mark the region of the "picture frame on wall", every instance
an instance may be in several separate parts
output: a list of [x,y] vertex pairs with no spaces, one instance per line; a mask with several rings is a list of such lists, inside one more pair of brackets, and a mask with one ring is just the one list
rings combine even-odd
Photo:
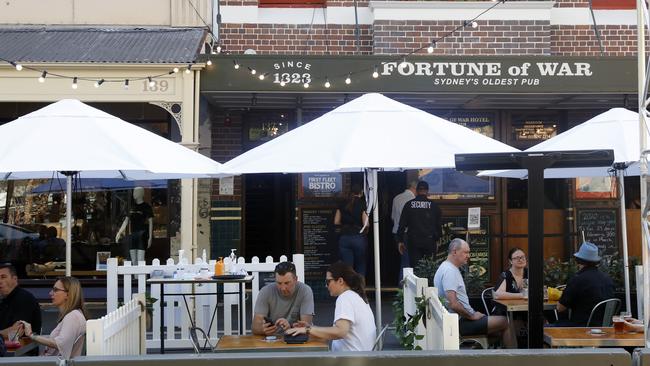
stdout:
[[111,256],[111,252],[109,251],[98,251],[96,255],[96,270],[99,271],[106,271],[107,269],[107,261]]
[[575,189],[576,199],[612,199],[617,197],[617,187],[615,177],[580,177],[576,178],[576,184]]

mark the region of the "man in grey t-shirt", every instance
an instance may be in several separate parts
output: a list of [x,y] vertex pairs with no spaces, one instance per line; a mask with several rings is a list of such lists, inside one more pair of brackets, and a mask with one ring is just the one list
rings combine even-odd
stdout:
[[464,281],[460,272],[459,267],[466,264],[469,259],[470,248],[467,242],[459,238],[455,238],[449,244],[447,260],[442,263],[436,272],[434,278],[434,285],[438,290],[438,295],[446,300],[446,306],[449,310],[457,313],[459,317],[459,329],[460,335],[488,334],[501,333],[503,346],[506,348],[516,348],[516,341],[513,335],[513,330],[509,327],[506,316],[489,316],[473,309],[469,303]]
[[276,283],[267,285],[260,290],[254,308],[252,326],[253,333],[259,335],[272,335],[295,326],[303,327],[312,324],[314,312],[314,302],[312,290],[309,286],[297,280],[296,269],[294,264],[290,262],[280,262],[275,269],[275,279]]

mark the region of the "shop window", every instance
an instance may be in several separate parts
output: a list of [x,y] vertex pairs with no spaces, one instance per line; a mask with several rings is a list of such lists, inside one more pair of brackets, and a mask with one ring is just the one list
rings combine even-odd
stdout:
[[613,10],[632,9],[636,9],[636,0],[592,0],[592,8],[596,10]]
[[[419,171],[419,179],[429,182],[429,193],[431,198],[438,199],[495,199],[494,178],[482,177],[477,176],[477,172],[460,172],[453,169],[423,169]],[[494,138],[495,113],[491,112],[471,112],[455,113],[446,115],[433,112],[438,115],[452,122],[462,125],[486,136]]]
[[245,128],[244,129],[244,141],[246,150],[257,146],[263,143],[271,140],[289,131],[289,121],[293,119],[292,115],[288,112],[262,111],[247,113],[244,117]]
[[278,8],[319,8],[326,7],[326,0],[259,0],[258,7],[264,7],[269,8],[273,7]]

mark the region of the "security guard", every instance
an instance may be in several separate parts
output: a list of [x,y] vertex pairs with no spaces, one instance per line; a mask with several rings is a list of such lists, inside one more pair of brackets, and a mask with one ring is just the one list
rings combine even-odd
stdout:
[[441,209],[432,201],[427,198],[429,187],[428,183],[424,181],[419,181],[416,187],[416,197],[405,204],[401,214],[399,226],[397,234],[400,252],[402,252],[404,247],[404,234],[407,230],[408,240],[407,239],[410,266],[415,268],[419,260],[426,256],[430,256],[435,255],[436,247],[436,241],[441,237]]

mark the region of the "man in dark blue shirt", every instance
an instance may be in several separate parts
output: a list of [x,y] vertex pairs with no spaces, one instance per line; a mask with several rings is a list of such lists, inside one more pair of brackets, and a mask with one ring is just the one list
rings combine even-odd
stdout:
[[397,233],[398,242],[398,247],[403,248],[405,232],[408,237],[407,244],[407,250],[409,254],[409,261],[412,268],[416,267],[419,260],[425,257],[435,255],[436,249],[436,242],[441,237],[442,223],[441,211],[436,203],[427,198],[429,187],[428,183],[424,181],[419,181],[416,187],[416,197],[405,204],[400,217],[399,227]]
[[[581,246],[579,250],[574,256],[579,267],[578,272],[569,280],[565,289],[557,305],[557,310],[561,313],[571,308],[571,312],[568,322],[561,322],[555,325],[566,326],[587,326],[587,322],[592,310],[596,304],[604,300],[614,297],[614,288],[612,279],[606,274],[598,270],[597,267],[601,259],[598,253],[598,249],[595,244],[588,242],[584,242]],[[602,320],[604,310],[594,315],[594,319]]]
[[10,329],[18,326],[17,322],[21,320],[29,322],[34,330],[41,331],[41,316],[40,307],[35,297],[28,291],[18,287],[18,282],[16,270],[14,266],[8,263],[0,264],[0,335],[8,338]]

